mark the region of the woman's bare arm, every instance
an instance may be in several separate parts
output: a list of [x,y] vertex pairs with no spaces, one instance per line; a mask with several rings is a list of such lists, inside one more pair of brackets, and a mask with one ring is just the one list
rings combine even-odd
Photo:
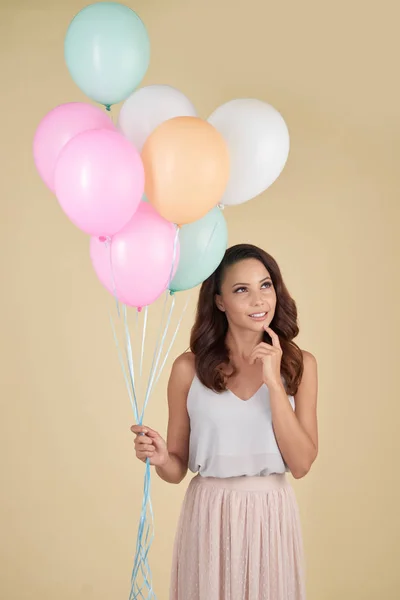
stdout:
[[317,376],[317,364],[313,355],[307,352],[303,352],[304,362],[304,371],[302,380],[295,398],[295,412],[290,406],[285,389],[282,385],[270,389],[270,396],[273,424],[277,442],[286,463],[295,478],[301,478],[307,474],[316,458],[318,451],[317,404],[318,381]]
[[168,396],[169,416],[167,438],[167,447],[168,453],[166,461],[163,465],[156,466],[156,470],[161,479],[167,482],[177,484],[181,482],[187,474],[189,457],[190,423],[187,408],[187,398],[193,379],[195,373],[194,358],[191,353],[185,353],[176,359],[173,365],[168,385]]

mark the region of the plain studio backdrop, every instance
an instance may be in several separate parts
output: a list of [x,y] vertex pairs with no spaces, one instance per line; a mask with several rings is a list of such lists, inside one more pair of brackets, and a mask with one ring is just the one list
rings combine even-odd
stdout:
[[[398,557],[400,489],[397,473],[399,451],[398,312],[400,89],[398,81],[398,4],[393,0],[367,3],[361,0],[271,2],[266,0],[129,0],[125,3],[138,12],[148,29],[152,47],[151,65],[143,84],[164,83],[177,87],[192,100],[204,119],[219,105],[235,97],[256,97],[273,105],[283,114],[291,134],[291,155],[282,176],[268,191],[251,202],[225,210],[231,244],[251,241],[276,257],[299,310],[301,333],[298,343],[318,357],[320,382],[319,405],[320,455],[309,476],[294,483],[301,510],[306,551],[309,600],[397,600],[400,587]],[[1,276],[1,527],[0,596],[9,600],[104,600],[127,598],[142,494],[143,465],[135,459],[130,427],[134,422],[107,316],[113,302],[98,282],[89,263],[88,238],[72,226],[38,176],[32,160],[32,137],[41,118],[56,105],[72,101],[88,101],[74,84],[63,61],[63,41],[69,22],[85,4],[76,0],[1,0],[0,24],[1,80]],[[179,487],[154,479],[152,491],[156,520],[156,536],[150,558],[158,600],[167,600],[172,545],[177,518],[189,478]],[[172,358],[186,349],[198,290],[193,294],[170,360],[148,406],[146,422],[164,434],[167,420],[166,383]],[[155,340],[158,304],[150,320],[149,341]],[[185,294],[176,299],[181,310]],[[152,358],[149,344],[145,366]]]

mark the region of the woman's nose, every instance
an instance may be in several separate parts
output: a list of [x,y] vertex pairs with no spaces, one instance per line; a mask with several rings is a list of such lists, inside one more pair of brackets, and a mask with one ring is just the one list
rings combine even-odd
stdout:
[[253,297],[252,298],[252,304],[255,306],[260,306],[264,305],[264,300],[261,293],[254,293]]

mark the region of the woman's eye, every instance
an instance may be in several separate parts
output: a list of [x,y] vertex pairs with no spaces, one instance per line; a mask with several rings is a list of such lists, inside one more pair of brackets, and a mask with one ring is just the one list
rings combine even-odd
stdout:
[[264,289],[268,289],[272,287],[272,282],[268,281],[266,282],[262,285],[263,290]]
[[242,293],[247,290],[246,289],[245,287],[239,287],[241,288],[237,288],[235,291],[235,293]]

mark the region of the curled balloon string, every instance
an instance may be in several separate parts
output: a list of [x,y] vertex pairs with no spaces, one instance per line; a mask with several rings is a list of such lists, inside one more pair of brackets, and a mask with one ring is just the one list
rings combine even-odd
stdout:
[[[147,598],[148,600],[157,598],[152,587],[152,575],[148,559],[148,554],[154,538],[154,517],[151,499],[150,487],[151,477],[150,464],[148,459],[146,465],[144,481],[144,489],[141,513],[139,523],[136,548],[134,563],[131,579],[131,588],[129,600],[134,600]],[[138,582],[139,570],[143,581],[141,587]],[[146,587],[146,596],[142,593]],[[148,514],[150,519],[150,523],[148,523]]]
[[[137,536],[136,549],[133,568],[131,578],[131,584],[130,599],[134,599],[145,598],[143,594],[143,587],[147,588],[147,599],[155,598],[152,586],[152,579],[150,566],[148,560],[148,554],[154,538],[154,517],[151,500],[150,490],[151,476],[149,460],[147,460],[144,478],[144,486],[142,504]],[[126,306],[124,306],[124,316],[125,346],[129,373],[132,390],[132,395],[136,400],[136,392],[133,355],[131,338],[126,313]],[[135,400],[134,408],[134,412],[137,423],[142,424],[143,412],[139,416]],[[143,581],[142,587],[139,587],[138,580],[139,572]]]
[[[139,568],[141,569],[144,582],[149,592],[148,598],[155,598],[151,583],[151,570],[147,558],[151,546],[154,538],[154,517],[151,500],[150,489],[151,474],[150,469],[149,460],[146,460],[146,467],[143,500],[137,539],[137,544],[131,583],[131,593],[130,600],[135,600],[142,597],[142,588],[137,589],[137,580]],[[165,326],[162,327],[168,296],[168,292],[165,297],[163,312],[160,327],[159,333],[162,333],[157,342],[153,355],[152,364],[149,376],[148,384],[140,418],[138,423],[142,426],[145,411],[151,394],[158,366],[171,320],[175,304],[175,297],[172,301]],[[174,272],[179,231],[177,227],[174,242],[173,257],[168,285],[168,288]],[[143,543],[144,528],[146,524],[146,519],[148,510],[150,515],[152,534],[148,540],[148,528],[145,542]],[[141,360],[141,365],[143,359],[144,345],[147,317],[146,313],[143,329]],[[144,570],[150,575],[146,577]]]
[[[135,371],[133,350],[127,314],[127,307],[123,304],[123,325],[125,337],[125,363],[112,317],[110,316],[111,324],[121,366],[136,422],[142,426],[145,411],[154,385],[158,380],[170,352],[183,318],[183,313],[179,321],[166,355],[158,372],[158,367],[175,306],[175,297],[171,296],[172,300],[165,325],[164,320],[169,294],[167,289],[164,303],[158,336],[152,359],[152,363],[142,410],[139,411],[137,399],[137,381],[135,377]],[[139,521],[134,562],[131,578],[131,587],[129,600],[152,599],[156,598],[152,585],[152,575],[148,557],[151,546],[154,539],[154,516],[151,498],[151,470],[149,460],[146,460],[142,505]],[[148,314],[148,308],[145,307],[141,345],[139,373],[142,377]],[[111,250],[111,239],[107,239],[106,242],[110,249],[110,266],[114,293],[119,319],[121,316],[113,269]],[[177,228],[174,242],[173,257],[168,287],[173,276],[176,259],[179,229]],[[139,310],[136,314],[136,333],[137,333]],[[187,307],[187,301],[184,312]]]
[[[144,489],[141,514],[139,524],[135,557],[131,581],[131,588],[130,599],[144,599],[143,592],[143,586],[138,589],[137,580],[139,568],[143,580],[143,584],[147,590],[147,600],[157,598],[153,592],[151,571],[148,559],[148,555],[154,536],[154,517],[150,493],[150,481],[151,477],[149,460],[147,461],[144,479]],[[133,411],[136,423],[141,423],[143,417],[139,413],[136,390],[134,364],[132,346],[127,315],[127,307],[123,304],[123,321],[125,336],[125,355],[128,369],[126,368],[112,316],[110,314],[110,321],[121,367]],[[109,238],[104,241],[110,249],[110,267],[118,316],[121,319],[121,315],[115,281],[111,251],[111,239]],[[147,314],[146,309],[142,345],[142,357],[144,350],[144,341],[146,332]],[[149,512],[150,523],[148,523],[147,516]],[[143,360],[141,356],[141,369]],[[144,537],[145,527],[146,532]]]
[[[143,500],[138,532],[135,558],[131,581],[131,592],[129,600],[136,600],[143,597],[143,586],[138,588],[138,574],[140,570],[145,585],[148,591],[147,599],[156,598],[153,591],[151,582],[152,580],[151,571],[148,560],[148,554],[154,538],[154,517],[151,499],[150,489],[151,473],[149,460],[146,460],[146,467]],[[158,381],[167,360],[180,327],[185,312],[190,300],[190,295],[186,302],[169,346],[159,371],[157,372],[157,368],[171,320],[172,315],[175,304],[175,298],[173,298],[165,327],[162,336],[152,372],[150,375],[150,379],[142,414],[141,415],[141,421],[143,419],[144,411],[154,386]],[[147,513],[150,517],[150,525],[147,521]],[[151,531],[151,535],[149,539],[149,531]],[[154,381],[156,374],[158,378]],[[144,532],[147,524],[146,533]]]
[[[150,484],[151,476],[149,460],[146,460],[146,467],[144,485],[144,492],[137,538],[137,543],[131,582],[131,591],[130,600],[135,600],[139,598],[143,598],[143,587],[138,589],[138,575],[140,570],[145,585],[148,591],[147,598],[156,598],[152,588],[151,570],[148,561],[148,554],[154,538],[154,517],[150,492]],[[175,304],[175,299],[174,297],[169,311],[167,321],[163,329],[161,339],[158,344],[153,356],[153,367],[150,374],[148,386],[142,411],[138,422],[142,425],[145,410],[151,394],[158,365],[165,341]],[[150,524],[148,524],[147,517],[148,513],[150,518]],[[149,539],[149,531],[151,531],[151,535]],[[147,526],[146,535],[145,528]]]

